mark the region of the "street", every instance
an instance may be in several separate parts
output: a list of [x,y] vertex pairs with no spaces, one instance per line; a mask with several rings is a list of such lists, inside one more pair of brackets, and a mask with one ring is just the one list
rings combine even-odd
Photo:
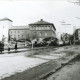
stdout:
[[[43,78],[46,79],[51,80],[49,79],[54,80],[53,79],[52,75],[53,75],[55,74],[49,75],[51,76],[45,76],[48,74],[55,71],[55,73],[57,72],[58,68],[62,66],[62,64],[70,63],[68,62],[70,61],[78,55],[80,54],[79,51],[80,47],[78,46],[64,46],[66,47],[51,48],[53,47],[46,49],[32,50],[24,52],[8,54],[1,54],[0,57],[0,79],[3,80],[40,80],[40,79],[42,80]],[[63,70],[66,71],[68,70]],[[52,76],[52,79],[51,78]]]
[[67,65],[58,71],[54,74],[48,77],[46,80],[80,80],[80,54],[77,58],[72,61]]
[[0,80],[79,80],[80,78],[80,0],[16,0],[7,0],[9,1],[3,0],[5,1],[0,1]]

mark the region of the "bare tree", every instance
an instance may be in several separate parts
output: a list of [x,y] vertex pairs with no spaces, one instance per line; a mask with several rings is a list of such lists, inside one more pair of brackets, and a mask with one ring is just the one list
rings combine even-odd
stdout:
[[66,1],[76,4],[74,5],[79,5],[80,7],[80,0],[68,0]]

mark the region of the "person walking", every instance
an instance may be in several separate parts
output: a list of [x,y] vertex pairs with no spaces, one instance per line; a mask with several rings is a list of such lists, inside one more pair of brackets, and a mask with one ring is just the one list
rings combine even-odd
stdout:
[[10,53],[10,45],[8,45],[8,53]]
[[16,41],[15,48],[15,52],[17,52],[17,43]]
[[0,45],[0,52],[2,53],[3,50],[4,52],[4,44],[1,40]]

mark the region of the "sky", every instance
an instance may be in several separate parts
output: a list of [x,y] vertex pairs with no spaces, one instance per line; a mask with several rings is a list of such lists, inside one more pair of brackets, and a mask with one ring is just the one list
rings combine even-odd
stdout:
[[[54,24],[56,28],[57,35],[61,33],[66,32],[72,34],[74,30],[74,25],[75,26],[76,26],[75,28],[79,28],[80,24],[80,18],[79,20],[80,14],[80,6],[78,5],[74,5],[74,4],[69,2],[69,0],[22,0],[24,1],[20,0],[6,0],[8,1],[2,0],[4,1],[0,1],[0,19],[6,17],[12,20],[13,21],[13,25],[15,26],[19,25],[17,26],[22,25],[27,25],[31,23],[33,23],[40,20],[40,19],[44,19],[43,20]],[[69,25],[67,25],[67,24],[71,24]],[[65,23],[63,23],[64,21]],[[65,24],[66,24],[65,26],[64,24]]]

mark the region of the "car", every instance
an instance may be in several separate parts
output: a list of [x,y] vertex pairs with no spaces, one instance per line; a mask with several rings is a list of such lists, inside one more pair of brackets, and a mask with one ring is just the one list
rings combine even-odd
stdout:
[[62,46],[63,45],[63,41],[59,40],[58,43],[59,46]]

